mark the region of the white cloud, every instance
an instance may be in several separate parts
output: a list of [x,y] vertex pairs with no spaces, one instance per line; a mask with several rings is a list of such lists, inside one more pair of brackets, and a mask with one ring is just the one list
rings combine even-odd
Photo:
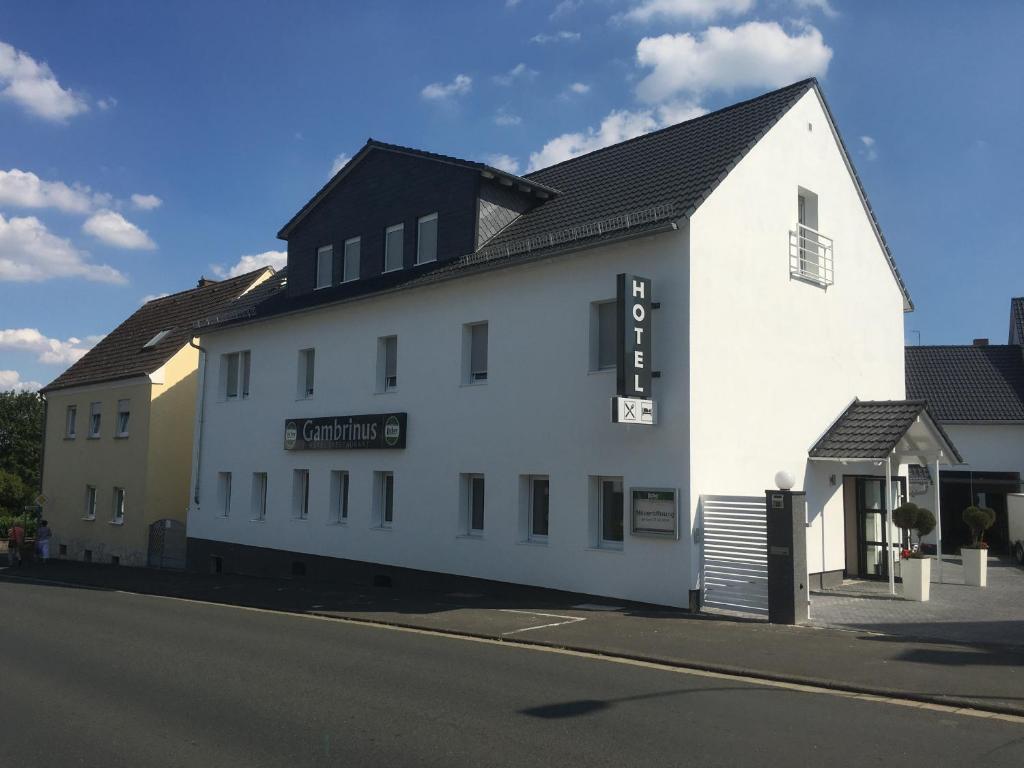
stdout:
[[877,159],[878,153],[876,145],[876,140],[872,137],[867,135],[863,135],[859,137],[863,146],[862,153],[868,161],[873,161]]
[[583,0],[561,0],[555,7],[549,16],[549,20],[554,20],[564,16],[570,15],[583,5]]
[[506,0],[505,7],[511,9],[516,7],[520,4],[521,0]]
[[128,221],[119,213],[104,208],[88,218],[82,226],[82,230],[103,242],[114,247],[133,250],[154,250],[156,245],[145,231]]
[[823,13],[827,18],[835,18],[839,16],[839,12],[831,5],[830,0],[794,0],[795,5],[802,9],[816,9]]
[[802,25],[797,33],[790,37],[776,22],[749,22],[735,28],[711,27],[696,37],[690,33],[672,34],[644,38],[637,44],[637,58],[639,65],[654,69],[637,86],[637,94],[644,101],[655,103],[665,100],[679,93],[699,94],[710,89],[729,90],[746,87],[778,87],[811,75],[820,76],[826,73],[833,52],[824,42],[820,31],[810,25]]
[[34,173],[15,168],[8,171],[0,170],[0,203],[27,208],[53,208],[70,213],[87,213],[98,205],[109,205],[111,201],[110,195],[95,193],[87,186],[77,185],[70,186],[61,181],[44,181]]
[[655,109],[662,126],[672,125],[693,119],[707,113],[707,109],[695,102],[683,99],[669,101],[660,105]]
[[244,255],[230,268],[223,265],[211,265],[212,272],[221,278],[230,278],[251,272],[264,266],[270,266],[277,270],[284,268],[287,262],[287,253],[283,251],[266,251],[260,254]]
[[540,33],[530,38],[530,42],[541,44],[565,42],[576,42],[580,40],[581,34],[577,32],[567,31],[560,31],[552,34],[546,33]]
[[131,200],[132,204],[136,209],[143,210],[152,210],[161,206],[163,201],[158,196],[150,194],[140,194],[136,193],[131,195]]
[[538,151],[530,154],[528,170],[533,171],[634,137],[651,131],[661,126],[652,110],[642,110],[634,112],[626,110],[615,110],[605,117],[597,129],[589,128],[584,132],[576,132],[563,134],[549,141]]
[[89,351],[101,337],[91,337],[88,341],[73,337],[63,340],[47,337],[36,328],[22,328],[20,329],[0,329],[0,349],[28,352],[35,355],[38,362],[53,365],[68,365],[77,361]]
[[500,153],[486,155],[484,161],[486,164],[514,175],[519,175],[520,169],[520,162],[508,154]]
[[495,124],[499,126],[512,126],[519,125],[523,122],[520,116],[506,112],[504,108],[500,108],[495,115],[494,120]]
[[91,281],[123,284],[127,281],[124,275],[110,266],[91,264],[85,261],[86,254],[73,246],[70,241],[50,233],[42,222],[34,217],[13,217],[6,219],[0,213],[0,281],[34,282],[61,277],[82,277]]
[[145,304],[151,301],[171,295],[165,291],[161,293],[144,295],[140,301],[140,304]]
[[503,75],[495,75],[492,79],[496,84],[504,86],[509,86],[519,79],[531,79],[539,73],[523,63],[519,63]]
[[89,107],[85,100],[70,90],[62,87],[46,63],[37,61],[29,55],[4,42],[0,42],[0,98],[11,100],[32,114],[50,121],[63,122],[68,118],[86,111]]
[[39,390],[43,386],[40,382],[34,381],[22,381],[19,372],[12,370],[0,370],[0,391],[5,391],[30,392]]
[[457,74],[451,83],[446,84],[440,83],[432,83],[424,87],[421,92],[422,99],[430,100],[443,100],[455,96],[463,95],[467,93],[471,90],[472,78],[464,74]]
[[341,153],[336,155],[332,163],[330,176],[332,177],[338,173],[352,158],[346,153]]
[[580,82],[574,82],[569,86],[568,90],[573,93],[581,95],[586,94],[591,90],[591,86]]
[[659,17],[674,20],[689,20],[699,22],[708,22],[723,15],[739,16],[751,10],[755,4],[755,0],[646,0],[623,14],[612,17],[617,20],[623,19],[643,23]]
[[118,102],[117,98],[111,97],[107,97],[105,98],[101,98],[97,101],[97,105],[101,111],[106,111],[113,108],[117,106]]

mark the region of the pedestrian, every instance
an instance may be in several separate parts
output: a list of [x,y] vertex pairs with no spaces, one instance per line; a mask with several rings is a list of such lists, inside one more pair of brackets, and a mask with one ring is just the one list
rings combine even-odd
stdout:
[[16,521],[12,523],[9,532],[9,561],[10,565],[22,566],[21,548],[24,542],[25,536],[25,530],[19,522]]
[[52,532],[48,525],[48,521],[43,519],[36,531],[36,551],[44,565],[49,558],[50,546],[50,541],[52,536]]

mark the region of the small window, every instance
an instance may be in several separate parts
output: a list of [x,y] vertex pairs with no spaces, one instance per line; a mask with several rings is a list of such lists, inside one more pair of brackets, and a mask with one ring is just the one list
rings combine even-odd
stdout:
[[251,515],[253,520],[262,521],[266,519],[267,501],[267,474],[263,472],[254,472],[252,478],[251,509]]
[[315,288],[319,289],[332,286],[333,257],[333,246],[327,245],[317,249],[316,276]]
[[250,364],[251,356],[250,351],[244,351],[222,355],[222,369],[221,374],[222,378],[224,395],[226,399],[248,398],[250,389]]
[[101,426],[101,414],[102,404],[99,402],[94,402],[90,404],[90,419],[89,438],[97,438],[100,436]]
[[244,351],[240,353],[241,383],[241,395],[243,399],[248,398],[250,393],[250,365],[251,355],[250,351]]
[[232,474],[229,472],[220,472],[218,475],[218,504],[221,516],[227,517],[230,515],[232,488]]
[[417,253],[416,264],[423,264],[436,261],[437,255],[437,232],[438,216],[436,212],[418,219],[417,226]]
[[173,329],[160,330],[157,334],[156,334],[148,341],[144,345],[143,349],[148,349],[155,346],[161,342],[170,334]]
[[463,383],[470,384],[485,383],[488,378],[488,323],[476,323],[464,326],[464,360]]
[[226,383],[225,394],[226,398],[231,399],[237,398],[240,390],[239,383],[239,353],[224,355],[222,365],[226,373]]
[[315,362],[315,349],[304,349],[299,351],[297,395],[298,399],[305,399],[312,398],[314,394]]
[[96,518],[97,498],[97,489],[93,486],[86,486],[84,517],[89,520],[93,520]]
[[378,526],[384,528],[392,528],[394,516],[394,474],[389,471],[378,471],[373,474],[375,479],[374,498],[374,518]]
[[398,224],[387,228],[385,235],[385,256],[384,271],[387,272],[402,269],[403,265],[404,225]]
[[125,489],[115,486],[113,494],[113,505],[112,522],[119,524],[124,523],[125,511]]
[[529,522],[528,535],[529,539],[543,540],[547,539],[549,527],[549,476],[529,476]]
[[347,282],[357,280],[360,275],[360,260],[361,240],[358,236],[346,241],[344,245],[343,281]]
[[378,341],[378,391],[385,392],[397,389],[397,336],[381,337]]
[[66,437],[73,440],[76,436],[77,423],[77,407],[74,405],[68,405],[66,411]]
[[464,502],[464,532],[470,534],[481,534],[484,530],[485,496],[485,477],[481,474],[463,474]]
[[331,472],[330,507],[329,521],[337,523],[347,522],[348,516],[349,472],[336,470]]
[[126,399],[118,400],[117,433],[117,437],[127,437],[129,433],[130,409],[130,400]]
[[615,369],[617,365],[617,319],[616,310],[617,304],[616,300],[598,302],[592,303],[591,343],[592,352],[591,369],[595,371]]
[[293,517],[297,519],[307,519],[309,506],[309,471],[306,469],[296,469],[293,473]]
[[608,477],[595,477],[596,490],[598,537],[598,545],[603,547],[622,548],[624,525],[624,499],[622,478]]

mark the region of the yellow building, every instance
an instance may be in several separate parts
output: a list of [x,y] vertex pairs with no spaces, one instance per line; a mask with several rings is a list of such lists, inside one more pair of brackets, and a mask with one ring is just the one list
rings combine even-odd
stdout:
[[196,322],[231,310],[232,304],[274,274],[267,268],[222,281],[200,280],[196,288],[148,302],[40,392],[47,399],[43,474],[44,516],[54,531],[50,556],[123,565],[184,567],[185,529],[191,472],[199,355]]

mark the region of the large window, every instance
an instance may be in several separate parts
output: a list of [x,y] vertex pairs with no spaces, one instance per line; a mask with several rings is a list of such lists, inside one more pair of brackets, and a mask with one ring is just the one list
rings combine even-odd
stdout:
[[436,261],[437,255],[437,236],[438,216],[436,212],[418,219],[417,226],[417,251],[416,264],[422,264]]
[[330,503],[329,521],[336,523],[342,523],[347,522],[348,516],[349,475],[347,471],[336,470],[331,472]]
[[126,399],[118,400],[117,431],[117,437],[127,437],[129,433],[130,409],[130,400]]
[[232,474],[229,472],[220,472],[218,475],[218,505],[221,516],[228,517],[230,514],[232,490]]
[[114,487],[113,492],[113,501],[112,522],[116,524],[123,524],[125,515],[125,492],[124,488],[118,487]]
[[90,415],[89,438],[96,438],[100,437],[101,425],[102,403],[93,401],[90,405]]
[[251,507],[251,515],[253,520],[262,521],[266,519],[267,503],[267,474],[263,472],[254,472],[252,478]]
[[333,280],[333,245],[329,245],[318,248],[317,252],[316,273],[316,281],[315,285],[316,289],[331,287]]
[[307,519],[309,507],[309,473],[308,469],[296,469],[293,473],[293,494],[292,509],[293,517],[297,519]]
[[69,439],[73,439],[76,437],[77,421],[77,407],[74,405],[68,405],[66,411],[66,429],[65,436]]
[[598,533],[598,547],[621,548],[623,543],[624,521],[624,503],[623,482],[621,477],[595,477],[594,481],[596,486],[596,513]]
[[385,234],[385,253],[384,272],[402,269],[404,264],[403,259],[404,235],[404,224],[399,224],[387,228]]
[[549,476],[530,476],[528,484],[529,488],[529,518],[528,539],[545,541],[548,535],[549,527]]
[[86,488],[85,501],[84,518],[88,520],[95,520],[96,516],[97,502],[97,490],[95,486],[87,485]]
[[378,392],[385,392],[397,389],[397,335],[378,338]]
[[590,368],[594,371],[615,369],[617,364],[617,333],[616,300],[595,302],[591,306],[591,361]]
[[484,322],[464,325],[463,340],[463,353],[464,357],[463,370],[463,384],[476,384],[485,383],[488,378],[488,324]]
[[249,350],[238,352],[222,355],[221,376],[223,396],[227,399],[245,399],[249,397],[250,389],[251,354]]
[[346,282],[357,280],[360,275],[360,262],[361,240],[358,236],[345,241],[344,248],[343,280]]
[[462,491],[461,495],[463,507],[462,515],[463,521],[462,532],[471,535],[478,535],[484,532],[485,498],[485,477],[481,474],[462,474],[461,478],[462,482]]
[[315,349],[304,349],[299,351],[298,368],[297,395],[297,399],[305,399],[312,398],[314,394],[315,362]]
[[376,471],[374,475],[374,519],[378,527],[385,528],[392,528],[394,517],[394,474],[389,471]]

